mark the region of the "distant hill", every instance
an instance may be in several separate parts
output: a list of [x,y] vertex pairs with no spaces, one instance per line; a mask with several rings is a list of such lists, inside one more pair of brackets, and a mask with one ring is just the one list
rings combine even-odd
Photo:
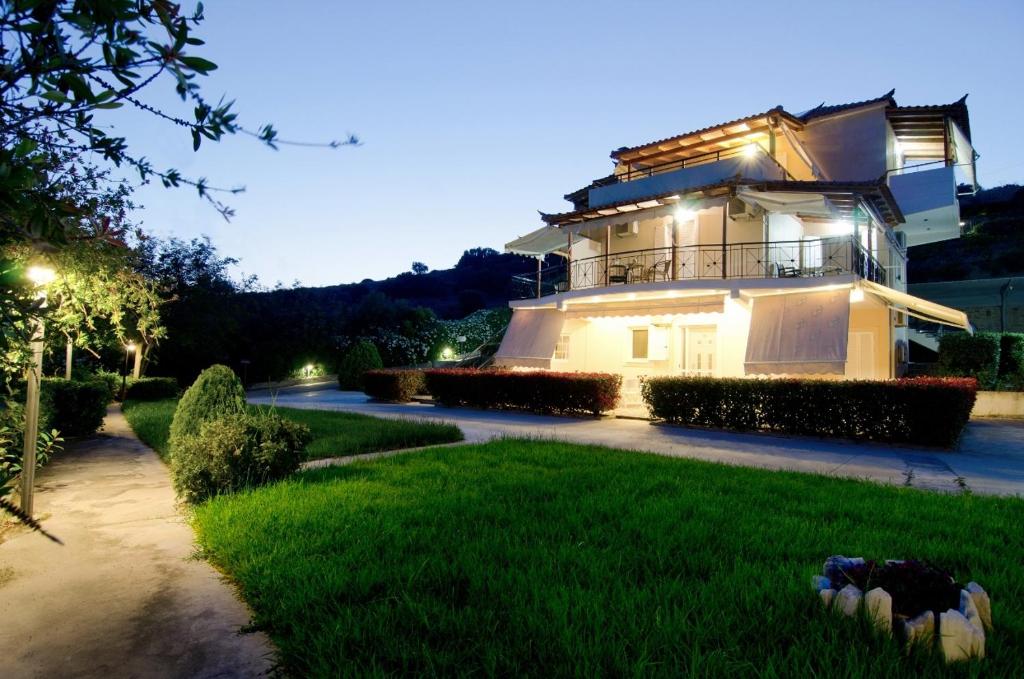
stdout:
[[909,248],[908,279],[910,283],[949,281],[1019,275],[1024,275],[1024,188],[1018,185],[1007,185],[980,191],[974,196],[964,197],[961,201],[961,218],[966,224],[961,238]]

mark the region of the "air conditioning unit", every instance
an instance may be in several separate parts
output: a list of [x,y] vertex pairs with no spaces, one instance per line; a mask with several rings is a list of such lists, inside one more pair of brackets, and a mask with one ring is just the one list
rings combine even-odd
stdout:
[[632,222],[620,224],[616,224],[614,228],[615,237],[623,238],[635,236],[639,233],[639,221],[632,221]]

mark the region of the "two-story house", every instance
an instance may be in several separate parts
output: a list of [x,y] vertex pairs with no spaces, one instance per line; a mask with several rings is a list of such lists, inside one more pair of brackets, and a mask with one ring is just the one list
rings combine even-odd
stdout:
[[[613,173],[565,196],[572,210],[541,216],[546,226],[506,245],[506,251],[538,257],[538,271],[522,279],[525,299],[512,300],[513,318],[495,358],[495,366],[621,373],[627,405],[637,404],[640,376],[680,374],[722,376],[815,375],[843,378],[888,378],[901,375],[907,359],[906,324],[908,314],[969,330],[965,314],[906,294],[906,246],[959,236],[958,190],[973,190],[975,163],[965,98],[945,106],[899,106],[891,92],[876,99],[791,113],[781,107],[664,139],[612,151]],[[565,258],[559,266],[540,268],[542,258],[553,253]]]

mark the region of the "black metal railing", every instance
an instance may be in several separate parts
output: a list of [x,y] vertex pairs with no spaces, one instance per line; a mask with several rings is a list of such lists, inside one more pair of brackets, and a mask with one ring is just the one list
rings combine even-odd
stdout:
[[550,267],[537,272],[514,277],[515,290],[519,297],[540,297],[565,291],[674,280],[728,279],[805,278],[853,274],[876,283],[887,284],[887,271],[862,245],[851,237],[788,241],[711,244],[643,249],[572,260],[569,264]]

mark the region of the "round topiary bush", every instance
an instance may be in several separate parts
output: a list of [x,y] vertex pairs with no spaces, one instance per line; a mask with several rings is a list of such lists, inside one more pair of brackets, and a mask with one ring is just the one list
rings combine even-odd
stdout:
[[173,453],[171,465],[175,489],[179,495],[189,502],[198,503],[216,495],[265,484],[283,478],[297,470],[304,457],[304,450],[311,438],[308,427],[285,419],[271,412],[239,413],[224,416],[203,423],[198,434],[188,434],[179,439]]
[[383,367],[382,359],[375,345],[366,340],[361,340],[350,347],[341,358],[338,369],[338,375],[339,387],[344,390],[364,390],[363,375],[367,370],[379,369]]
[[169,433],[169,439],[172,457],[175,455],[176,442],[185,436],[197,435],[205,422],[226,416],[244,413],[246,404],[245,391],[240,380],[231,369],[223,365],[213,365],[202,372],[191,386],[183,394],[174,413]]

